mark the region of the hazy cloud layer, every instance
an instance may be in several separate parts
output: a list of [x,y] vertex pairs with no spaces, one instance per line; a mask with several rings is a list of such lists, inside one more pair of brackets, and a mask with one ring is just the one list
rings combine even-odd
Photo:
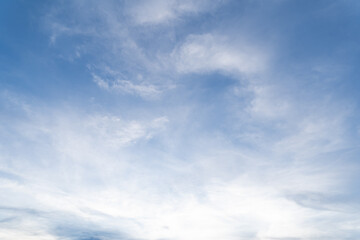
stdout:
[[0,101],[0,223],[0,239],[88,240],[139,239],[149,240],[172,239],[176,240],[301,239],[358,239],[360,235],[359,200],[359,129],[357,68],[359,15],[355,2],[251,1],[87,1],[77,0],[46,3],[2,3],[7,12],[0,29],[0,34],[6,36],[0,44],[4,57],[0,57],[1,84]]

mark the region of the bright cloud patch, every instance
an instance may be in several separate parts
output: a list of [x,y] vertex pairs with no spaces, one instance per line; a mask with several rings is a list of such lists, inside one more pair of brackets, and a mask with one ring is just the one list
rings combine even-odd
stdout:
[[141,0],[130,4],[128,11],[137,24],[160,24],[169,23],[170,21],[178,19],[188,15],[197,14],[209,10],[221,2],[217,0],[213,1],[203,0],[196,1],[186,0],[182,1],[176,0],[157,0],[145,1]]
[[220,36],[215,36],[211,34],[207,34],[203,35],[193,35],[188,37],[184,44],[181,45],[173,54],[176,59],[176,67],[181,72],[197,72],[204,73],[214,71],[220,71],[240,73],[255,73],[261,71],[265,65],[265,56],[256,50],[256,48],[245,43],[232,46],[232,43]]

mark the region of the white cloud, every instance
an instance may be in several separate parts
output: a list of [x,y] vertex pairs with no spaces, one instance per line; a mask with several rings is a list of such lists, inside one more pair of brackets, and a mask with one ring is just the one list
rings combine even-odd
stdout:
[[21,226],[22,230],[14,229],[1,229],[0,236],[1,239],[8,240],[14,239],[33,240],[55,240],[58,238],[46,232],[39,231],[29,230],[31,231],[25,229],[23,225],[19,225],[17,226],[19,227]]
[[202,35],[192,35],[171,54],[175,60],[175,65],[180,73],[189,73],[193,72],[198,73],[204,73],[218,71],[228,72],[238,74],[246,74],[257,73],[265,69],[266,57],[264,53],[261,53],[259,49],[246,42],[235,45],[224,37],[212,34],[206,34]]
[[[51,228],[65,222],[81,228],[84,224],[67,217],[71,215],[109,231],[122,231],[133,238],[148,239],[175,238],[181,240],[207,240],[225,238],[229,240],[255,238],[259,239],[284,238],[310,238],[315,235],[321,237],[341,234],[345,226],[336,225],[335,229],[326,231],[328,225],[320,221],[334,222],[341,216],[351,223],[357,217],[330,210],[322,210],[300,204],[290,196],[320,194],[326,198],[336,191],[341,193],[342,180],[337,177],[346,174],[341,170],[330,166],[324,171],[311,162],[304,162],[304,166],[294,165],[289,162],[283,166],[274,153],[254,152],[224,143],[223,139],[203,137],[192,134],[192,149],[188,149],[186,161],[175,154],[167,151],[165,155],[152,155],[155,151],[138,146],[135,152],[125,150],[138,143],[160,135],[162,131],[173,127],[166,117],[134,120],[126,120],[118,116],[106,114],[82,114],[71,111],[53,111],[37,112],[30,106],[28,120],[12,125],[14,133],[18,135],[17,144],[23,145],[31,139],[31,147],[39,146],[45,156],[30,161],[32,165],[27,165],[25,160],[32,155],[32,149],[25,149],[13,160],[11,169],[17,174],[27,180],[20,184],[0,182],[1,191],[7,193],[0,197],[0,201],[11,207],[33,209],[39,212],[53,212],[52,219],[46,216],[47,222],[39,221],[34,225],[29,225],[25,222],[16,225],[27,231],[6,232],[15,236],[26,237],[26,232],[40,232],[44,239],[51,239]],[[166,149],[169,141],[184,141],[171,134],[162,141]],[[3,170],[11,167],[2,162]],[[353,230],[355,225],[351,224],[347,228]],[[14,152],[10,144],[8,150]],[[29,216],[32,221],[37,218]],[[25,205],[23,199],[27,199]]]
[[[196,34],[188,36],[184,42],[170,46],[159,55],[156,49],[143,49],[135,39],[121,12],[117,12],[119,6],[110,1],[93,11],[80,11],[89,2],[83,1],[75,11],[81,17],[70,20],[70,24],[51,24],[53,44],[60,35],[78,35],[91,36],[104,52],[99,59],[111,62],[116,70],[107,67],[89,68],[95,83],[104,90],[132,94],[147,99],[157,98],[169,86],[153,78],[175,74],[174,78],[190,73],[207,74],[215,72],[247,79],[245,89],[251,96],[242,98],[244,108],[228,100],[220,99],[233,108],[231,122],[219,120],[230,131],[223,133],[221,128],[200,130],[202,118],[209,117],[194,106],[199,102],[186,102],[182,95],[170,100],[168,109],[158,105],[144,113],[144,117],[132,117],[130,109],[119,114],[82,112],[77,109],[64,110],[58,106],[44,109],[22,103],[15,98],[10,109],[19,108],[17,114],[0,120],[0,132],[5,134],[0,151],[0,168],[5,174],[17,176],[22,181],[0,175],[0,200],[5,206],[22,210],[31,209],[40,212],[53,212],[53,216],[44,217],[47,221],[37,221],[37,216],[27,216],[13,229],[1,229],[0,236],[29,239],[36,233],[38,238],[53,240],[51,228],[65,222],[79,228],[88,222],[104,230],[124,232],[132,238],[149,240],[166,239],[191,240],[280,239],[303,239],[336,237],[340,239],[345,231],[357,231],[357,215],[339,210],[331,196],[344,194],[348,169],[339,167],[335,158],[321,155],[352,146],[345,135],[347,114],[337,108],[325,107],[312,101],[313,108],[306,108],[302,98],[290,97],[295,91],[285,94],[278,80],[265,77],[269,62],[267,52],[255,43],[219,34]],[[210,1],[153,1],[129,2],[129,13],[135,24],[147,26],[166,24],[174,20],[210,9]],[[250,141],[231,138],[240,134],[255,137]],[[126,77],[116,66],[130,72]],[[167,114],[154,114],[159,109]],[[347,209],[354,210],[354,205],[350,203]],[[71,28],[71,21],[80,24]],[[99,21],[87,21],[88,17]],[[244,118],[236,119],[236,113]],[[329,70],[320,68],[320,72]],[[91,44],[86,49],[91,51]]]
[[263,82],[262,84],[250,83],[250,85],[247,90],[250,91],[253,96],[251,100],[249,105],[248,110],[250,114],[256,117],[265,118],[272,120],[273,119],[280,119],[286,117],[292,110],[291,101],[288,100],[284,94],[279,92],[282,91],[276,87],[272,86],[267,86]]
[[204,0],[193,1],[195,0],[151,0],[149,1],[143,0],[131,2],[128,12],[135,22],[137,24],[163,24],[176,19],[180,18],[184,15],[189,14],[197,14],[201,12],[210,10],[221,2],[217,0],[214,1]]
[[345,125],[344,120],[346,117],[347,113],[339,111],[337,115],[315,114],[310,115],[299,120],[297,125],[292,133],[285,137],[274,146],[276,151],[284,153],[290,153],[297,158],[312,157],[320,154],[329,153],[348,148],[352,145],[346,137],[345,132]]
[[132,82],[133,81],[119,79],[113,80],[107,79],[109,80],[104,80],[104,79],[95,74],[93,74],[93,81],[101,88],[110,91],[121,92],[140,96],[141,97],[147,99],[152,99],[156,98],[160,96],[162,92],[159,87],[156,86],[148,83],[141,83],[141,82],[137,84]]

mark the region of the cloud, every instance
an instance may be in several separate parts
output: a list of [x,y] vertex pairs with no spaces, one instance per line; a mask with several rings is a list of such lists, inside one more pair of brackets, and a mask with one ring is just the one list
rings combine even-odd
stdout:
[[286,98],[285,94],[278,94],[282,90],[275,86],[269,86],[263,83],[257,84],[259,83],[253,83],[249,85],[247,90],[252,94],[253,98],[252,98],[248,107],[250,114],[256,117],[265,118],[272,120],[275,119],[279,119],[283,118],[289,114],[292,110],[291,101]]
[[38,211],[35,211],[30,209],[16,208],[12,208],[0,206],[0,212],[2,217],[11,216],[5,221],[1,221],[0,228],[0,237],[3,239],[20,239],[31,240],[35,239],[48,240],[55,240],[56,238],[52,235],[48,233],[44,227],[44,220]]
[[[309,72],[304,69],[289,73],[283,69],[292,64],[271,64],[278,59],[270,55],[263,39],[250,41],[252,32],[237,22],[252,23],[252,17],[238,13],[239,8],[230,9],[234,15],[226,23],[231,22],[230,31],[217,26],[193,25],[192,18],[202,22],[209,18],[217,21],[221,14],[200,19],[202,14],[221,2],[199,1],[155,1],[75,1],[67,4],[56,3],[47,16],[52,50],[62,55],[75,54],[71,66],[84,66],[85,85],[96,84],[102,91],[87,92],[85,86],[82,101],[66,100],[67,95],[61,95],[60,100],[52,102],[48,98],[2,94],[0,104],[0,161],[0,213],[0,239],[140,239],[217,240],[260,239],[356,239],[359,233],[359,224],[357,196],[357,139],[348,133],[354,130],[349,122],[354,110],[345,102],[339,101],[339,96],[323,89],[325,84],[341,78],[343,68],[333,71],[320,63]],[[72,75],[60,81],[71,81],[78,78]],[[128,95],[138,96],[143,99],[160,101],[143,101]],[[264,18],[253,16],[263,23]],[[169,89],[173,89],[172,94],[165,94]],[[320,85],[311,85],[314,79]]]
[[261,71],[265,68],[266,55],[261,52],[253,46],[246,42],[235,45],[224,37],[214,34],[204,34],[202,35],[192,35],[187,38],[185,42],[178,47],[172,54],[175,60],[175,65],[180,73],[189,73],[193,72],[198,73],[204,73],[216,71],[220,71],[241,74],[246,74],[257,73]]
[[153,99],[158,97],[162,94],[162,90],[158,87],[157,86],[146,83],[140,83],[136,84],[131,81],[127,80],[115,79],[117,80],[105,80],[97,75],[93,73],[93,80],[99,87],[108,91],[119,92],[130,94],[134,95],[139,96],[145,99]]
[[170,22],[170,21],[178,19],[186,15],[198,14],[202,12],[209,11],[221,2],[217,0],[215,1],[202,0],[198,1],[188,0],[181,1],[177,0],[154,0],[148,1],[140,0],[140,1],[132,1],[129,7],[128,12],[136,24],[144,25],[159,24],[165,24]]
[[[34,234],[45,239],[81,239],[88,238],[111,239],[171,239],[176,238],[184,240],[197,239],[218,239],[225,236],[230,239],[310,238],[315,235],[320,237],[329,235],[327,228],[330,221],[333,226],[331,236],[340,236],[346,231],[355,231],[356,216],[339,211],[332,197],[342,195],[348,171],[330,163],[327,167],[305,159],[301,163],[285,162],[278,156],[283,153],[260,148],[254,150],[231,143],[226,136],[193,132],[188,139],[175,134],[177,126],[165,116],[140,119],[130,119],[112,114],[84,113],[73,108],[67,109],[57,107],[53,109],[44,108],[28,105],[27,110],[15,125],[2,119],[2,126],[12,126],[1,132],[11,132],[22,151],[9,162],[2,161],[2,169],[12,169],[13,175],[25,180],[18,182],[13,176],[0,183],[1,191],[7,193],[1,196],[1,202],[6,203],[8,224],[14,227],[4,232],[9,236],[31,238]],[[192,146],[185,154],[169,151],[173,145],[178,146],[185,141]],[[2,156],[14,156],[14,140],[7,141],[7,151],[2,150]],[[23,112],[20,99],[12,109]],[[342,223],[349,222],[348,229],[335,220],[343,217]],[[318,208],[318,202],[326,204],[325,208]],[[15,225],[16,219],[25,219]],[[19,209],[16,215],[11,209]],[[187,125],[180,131],[186,131]]]
[[[50,40],[54,49],[68,49],[60,52],[58,57],[73,62],[85,61],[88,70],[91,76],[89,81],[93,80],[100,88],[113,92],[122,93],[138,96],[146,100],[150,100],[157,99],[166,91],[173,88],[175,84],[172,82],[171,71],[167,72],[163,70],[168,68],[157,58],[163,50],[160,46],[154,47],[152,53],[144,45],[144,39],[140,35],[143,31],[137,31],[131,24],[125,15],[126,10],[131,9],[128,5],[134,7],[141,6],[141,3],[127,2],[106,1],[100,4],[93,2],[76,1],[71,3],[71,11],[65,6],[57,3],[46,16],[45,20],[46,30],[51,33]],[[148,38],[146,41],[155,41]],[[94,11],[94,8],[99,9],[99,11]],[[152,4],[146,1],[144,4]],[[175,2],[171,4],[179,4]],[[101,57],[102,61],[98,61]]]
[[275,149],[284,153],[288,151],[299,157],[311,156],[322,153],[332,152],[347,148],[352,145],[345,137],[345,129],[343,121],[346,117],[345,113],[340,113],[336,116],[309,116],[300,121],[298,126],[298,130],[278,143]]

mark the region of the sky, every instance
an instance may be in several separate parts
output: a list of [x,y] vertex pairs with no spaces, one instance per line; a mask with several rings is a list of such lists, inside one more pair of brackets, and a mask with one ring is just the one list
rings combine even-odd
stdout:
[[360,27],[360,2],[356,0],[63,0],[49,1],[3,0],[0,4],[0,240],[47,240],[355,240],[360,239]]

